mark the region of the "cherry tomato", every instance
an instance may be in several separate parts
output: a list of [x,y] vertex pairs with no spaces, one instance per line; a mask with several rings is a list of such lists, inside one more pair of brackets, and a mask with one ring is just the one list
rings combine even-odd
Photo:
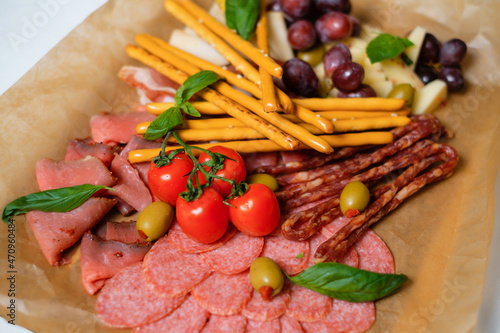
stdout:
[[273,191],[266,185],[257,183],[250,184],[247,192],[240,196],[229,199],[228,202],[231,206],[229,208],[229,220],[241,231],[250,236],[264,236],[269,234],[278,226],[280,219],[280,211],[277,199]]
[[[226,156],[231,159],[226,159],[224,162],[224,168],[216,172],[215,175],[223,177],[232,180],[236,178],[236,182],[244,181],[246,177],[246,168],[244,162],[242,158],[235,150],[221,146],[215,146],[209,149],[212,152],[216,152]],[[230,183],[219,179],[214,179],[212,183],[212,187],[218,191],[223,197],[227,197],[231,194],[232,186]],[[211,160],[211,158],[207,153],[202,153],[197,160],[201,163]],[[205,177],[201,177],[200,180],[203,178]]]
[[168,203],[171,205],[175,205],[180,192],[185,191],[189,173],[190,173],[194,166],[193,161],[186,154],[181,152],[174,156],[170,164],[157,168],[153,161],[151,162],[147,177],[148,177],[148,183],[152,194],[160,200]]
[[222,197],[215,189],[209,187],[204,189],[202,194],[199,198],[189,202],[179,196],[176,205],[176,215],[179,225],[186,235],[195,240],[201,243],[209,244],[221,238],[226,232],[228,225],[228,206],[225,205]]

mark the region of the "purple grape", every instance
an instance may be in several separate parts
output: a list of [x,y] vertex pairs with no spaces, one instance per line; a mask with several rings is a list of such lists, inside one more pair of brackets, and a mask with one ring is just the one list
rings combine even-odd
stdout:
[[352,24],[352,28],[351,37],[357,37],[361,36],[362,30],[361,24],[359,20],[356,17],[352,16],[348,16]]
[[447,85],[449,92],[457,92],[461,91],[464,87],[465,83],[463,76],[460,69],[455,67],[450,67],[442,66],[438,74],[438,78],[444,81]]
[[352,31],[352,24],[347,15],[340,12],[328,12],[320,17],[315,23],[315,28],[320,40],[324,43],[328,43],[334,41],[343,39],[350,36]]
[[288,39],[293,49],[302,51],[307,49],[311,47],[315,44],[316,40],[316,32],[313,24],[306,20],[299,20],[290,25],[288,32]]
[[351,61],[343,64],[336,69],[332,76],[332,80],[335,87],[341,91],[348,92],[356,90],[361,84],[364,77],[364,71],[363,67],[359,64]]
[[426,64],[418,63],[416,67],[415,72],[417,74],[424,84],[427,84],[432,81],[438,78],[438,73],[437,71],[434,67],[425,65]]
[[432,34],[426,32],[418,60],[418,62],[425,63],[436,63],[439,61],[440,51],[440,44],[436,37]]
[[302,60],[296,58],[292,58],[283,64],[283,74],[282,79],[285,86],[289,91],[299,96],[310,97],[317,96],[319,80],[310,64]]
[[305,17],[308,13],[311,7],[311,0],[280,0],[280,7],[284,14],[294,20],[300,19]]
[[448,66],[459,65],[465,56],[467,51],[467,46],[462,40],[458,39],[451,39],[443,44],[441,47],[439,61],[443,66]]
[[376,93],[372,87],[366,84],[361,84],[356,90],[349,92],[339,91],[338,96],[340,98],[358,98],[377,97]]
[[346,62],[351,61],[352,59],[351,53],[348,47],[345,44],[339,43],[333,47],[328,50],[324,55],[323,60],[325,71],[326,76],[331,78],[333,73],[338,67]]
[[341,12],[347,14],[349,14],[351,10],[351,4],[350,0],[315,0],[316,7],[320,9],[322,11],[326,13],[327,12],[336,11]]

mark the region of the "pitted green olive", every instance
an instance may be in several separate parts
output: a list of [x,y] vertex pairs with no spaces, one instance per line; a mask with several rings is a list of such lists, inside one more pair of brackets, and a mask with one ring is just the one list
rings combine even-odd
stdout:
[[274,192],[278,190],[279,186],[277,182],[276,178],[268,174],[262,173],[260,174],[254,174],[247,177],[246,182],[249,184],[259,183],[267,186]]
[[150,203],[139,215],[136,224],[136,228],[140,237],[146,241],[153,241],[158,239],[165,234],[173,221],[174,211],[171,205],[161,201]]
[[250,267],[250,281],[254,289],[261,294],[263,299],[269,299],[279,293],[283,287],[284,283],[284,278],[280,267],[271,259],[267,257],[257,257],[252,263]]
[[399,84],[394,86],[390,93],[389,92],[388,98],[393,98],[404,99],[405,101],[405,106],[407,107],[411,107],[413,103],[414,97],[415,92],[413,87],[409,84],[407,83],[403,83],[405,84]]
[[369,190],[363,183],[358,181],[354,181],[347,184],[341,193],[340,198],[340,207],[343,214],[345,214],[350,209],[357,210],[360,212],[364,211],[368,204],[370,199],[370,194]]
[[322,62],[325,51],[322,45],[321,44],[305,51],[299,51],[297,54],[297,58],[298,58],[308,63],[313,67],[317,65]]

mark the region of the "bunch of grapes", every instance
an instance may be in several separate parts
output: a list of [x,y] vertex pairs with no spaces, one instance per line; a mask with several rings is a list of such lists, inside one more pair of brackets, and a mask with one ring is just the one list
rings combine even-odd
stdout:
[[460,92],[464,87],[464,79],[460,64],[466,55],[467,47],[465,43],[459,39],[452,39],[441,45],[437,38],[433,34],[427,33],[419,56],[415,71],[422,81],[426,84],[436,79],[440,79],[447,83],[448,91],[453,92]]

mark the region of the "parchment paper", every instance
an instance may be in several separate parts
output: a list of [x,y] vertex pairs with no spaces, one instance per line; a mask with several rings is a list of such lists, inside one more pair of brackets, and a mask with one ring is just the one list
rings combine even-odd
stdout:
[[[499,130],[500,76],[499,72],[500,46],[498,37],[500,6],[498,1],[372,0],[353,0],[354,13],[363,21],[402,36],[419,24],[443,41],[458,36],[468,44],[469,51],[463,65],[467,86],[465,93],[452,95],[445,106],[435,113],[445,125],[456,133],[454,138],[448,142],[458,150],[461,158],[454,176],[445,181],[425,188],[376,225],[374,229],[387,243],[394,254],[397,272],[407,274],[410,280],[399,293],[377,303],[377,318],[371,332],[471,332],[475,326],[485,277],[488,251],[493,225],[494,203],[494,183],[500,160]],[[139,102],[134,91],[116,77],[121,65],[137,64],[126,56],[123,46],[132,42],[136,33],[150,33],[167,39],[172,28],[182,26],[164,11],[162,1],[110,0],[61,42],[14,86],[0,97],[0,151],[0,208],[17,197],[37,190],[34,173],[35,161],[45,157],[62,160],[68,140],[89,136],[89,117],[102,111],[125,112],[132,111]],[[109,332],[114,331],[99,322],[94,315],[95,298],[86,294],[82,288],[77,248],[72,265],[60,267],[48,266],[23,216],[16,220],[15,287],[16,323],[36,332]],[[1,316],[8,319],[9,289],[7,258],[7,227],[3,222],[0,228]]]

